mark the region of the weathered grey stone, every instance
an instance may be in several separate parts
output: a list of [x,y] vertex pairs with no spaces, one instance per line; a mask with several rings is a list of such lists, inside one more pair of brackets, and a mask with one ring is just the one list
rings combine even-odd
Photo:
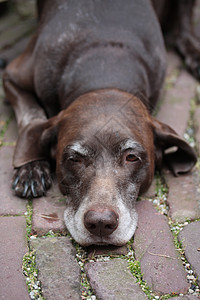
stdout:
[[100,262],[88,263],[85,267],[86,272],[88,277],[90,281],[91,286],[99,300],[142,300],[147,299],[146,295],[142,292],[139,286],[136,282],[136,279],[132,275],[128,268],[128,264],[125,260],[119,259],[114,259],[107,262]]
[[185,255],[190,264],[191,264],[192,268],[196,273],[198,277],[200,283],[200,221],[196,222],[194,222],[184,227],[182,231],[180,232],[178,237],[182,244],[185,251]]
[[70,241],[68,237],[60,237],[56,238],[39,238],[31,242],[31,246],[36,250],[36,265],[39,270],[39,279],[42,285],[42,291],[45,299],[52,300],[58,299],[60,300],[65,299],[70,299],[75,300],[80,299],[80,269],[76,260],[75,257],[76,252]]
[[12,166],[12,159],[14,148],[12,147],[7,146],[3,146],[1,147],[0,148],[0,159],[1,163],[0,174],[0,184],[1,188],[0,189],[0,215],[15,215],[22,214],[26,212],[26,209],[27,201],[19,198],[14,195],[12,190],[11,187],[11,180],[14,172]]
[[26,242],[26,223],[25,218],[20,216],[16,217],[8,216],[10,217],[0,217],[0,264],[1,268],[0,275],[0,299],[4,300],[13,299],[22,299],[29,300],[28,290],[27,290],[25,277],[23,276],[22,269],[22,261],[23,257],[28,250]]
[[189,287],[186,279],[186,275],[181,261],[173,244],[173,237],[169,227],[167,218],[157,212],[149,201],[142,201],[137,203],[136,209],[137,209],[139,219],[138,223],[138,227],[135,233],[133,247],[134,245],[136,259],[140,261],[141,265],[141,270],[144,275],[143,277],[154,292],[158,294],[179,293],[185,293]]
[[179,176],[180,177],[174,177],[170,172],[166,172],[165,176],[167,184],[169,188],[168,198],[168,202],[170,210],[170,215],[173,220],[177,222],[184,222],[187,218],[192,220],[196,219],[200,217],[200,196],[198,171],[194,170],[193,172],[188,174]]
[[45,197],[37,198],[39,199],[34,199],[33,204],[32,230],[33,233],[39,235],[39,236],[43,235],[49,231],[49,230],[53,230],[55,232],[59,232],[65,234],[67,231],[64,221],[64,211],[66,207],[66,200],[65,196],[62,195],[59,190],[56,181],[53,181],[53,183],[51,189],[50,189]]

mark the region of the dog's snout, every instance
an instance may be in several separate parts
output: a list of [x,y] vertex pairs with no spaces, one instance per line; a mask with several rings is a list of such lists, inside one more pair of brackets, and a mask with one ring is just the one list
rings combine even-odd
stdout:
[[110,235],[115,231],[118,226],[119,218],[118,214],[112,210],[105,210],[101,211],[95,210],[88,210],[84,216],[84,224],[87,230],[91,233],[96,236],[105,237]]

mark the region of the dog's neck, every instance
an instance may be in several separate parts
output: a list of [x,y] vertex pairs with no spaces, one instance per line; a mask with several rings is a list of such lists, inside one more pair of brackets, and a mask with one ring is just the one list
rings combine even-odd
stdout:
[[146,66],[136,59],[134,64],[131,56],[132,54],[122,45],[109,45],[105,47],[100,46],[95,48],[91,48],[86,52],[82,54],[80,58],[74,61],[65,68],[62,78],[59,94],[62,98],[61,102],[63,106],[62,109],[66,108],[70,103],[83,94],[92,91],[103,89],[108,89],[117,88],[119,89],[140,97],[142,95],[142,100],[148,107],[148,100],[151,95],[151,89],[145,67]]

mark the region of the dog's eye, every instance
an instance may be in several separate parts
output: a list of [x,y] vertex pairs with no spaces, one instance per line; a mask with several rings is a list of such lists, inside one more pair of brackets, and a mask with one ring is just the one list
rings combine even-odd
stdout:
[[133,154],[130,154],[126,156],[126,161],[129,162],[135,162],[139,160],[139,158]]
[[70,158],[69,160],[74,163],[82,163],[82,159],[77,157],[72,157],[74,158]]

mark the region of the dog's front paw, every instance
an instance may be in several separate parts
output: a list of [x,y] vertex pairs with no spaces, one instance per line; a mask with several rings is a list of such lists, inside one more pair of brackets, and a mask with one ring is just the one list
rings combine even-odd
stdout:
[[13,178],[12,187],[18,197],[27,198],[33,198],[40,197],[46,194],[47,189],[49,189],[51,185],[50,164],[46,161],[36,161],[28,163],[27,164],[17,169]]

